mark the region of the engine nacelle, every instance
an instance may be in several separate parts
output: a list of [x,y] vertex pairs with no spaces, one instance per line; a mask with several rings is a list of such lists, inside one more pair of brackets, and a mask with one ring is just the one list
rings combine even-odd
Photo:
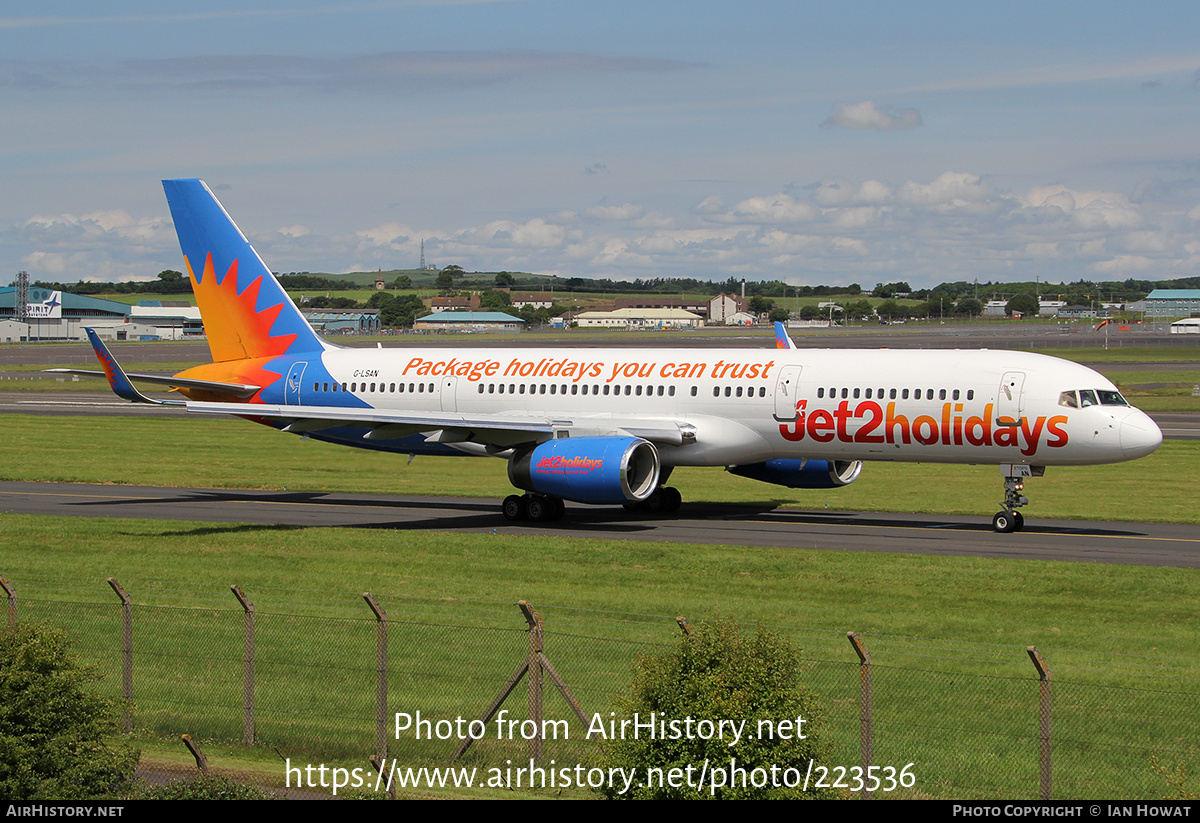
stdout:
[[862,461],[838,461],[791,459],[775,459],[759,463],[727,467],[728,471],[734,474],[777,485],[803,489],[834,488],[848,485],[857,479],[862,469]]
[[508,470],[510,482],[518,488],[582,503],[595,504],[619,504],[644,501],[659,485],[660,461],[656,447],[647,440],[631,437],[577,437],[552,440],[510,458]]

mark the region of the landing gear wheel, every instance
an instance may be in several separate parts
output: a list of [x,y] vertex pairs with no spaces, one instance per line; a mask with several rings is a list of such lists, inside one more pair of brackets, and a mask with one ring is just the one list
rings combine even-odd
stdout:
[[1019,512],[1013,512],[1012,515],[1015,519],[1015,523],[1013,531],[1019,532],[1023,529],[1024,521],[1023,515]]
[[682,502],[682,498],[680,493],[675,487],[662,487],[661,489],[663,500],[662,511],[666,513],[672,513],[676,512],[680,509]]
[[559,519],[565,511],[565,506],[561,500],[557,498],[534,495],[530,495],[527,500],[526,506],[529,519],[536,522],[545,522]]
[[995,531],[1001,533],[1011,533],[1017,529],[1018,518],[1020,515],[1014,512],[1002,511],[994,515],[993,520],[993,526]]
[[528,512],[525,498],[517,495],[510,495],[503,500],[502,507],[502,513],[506,519],[513,522],[517,522],[526,518]]
[[655,514],[666,514],[678,511],[682,502],[681,495],[678,490],[672,487],[658,486],[645,500],[638,502],[623,503],[625,509],[630,512],[647,512]]

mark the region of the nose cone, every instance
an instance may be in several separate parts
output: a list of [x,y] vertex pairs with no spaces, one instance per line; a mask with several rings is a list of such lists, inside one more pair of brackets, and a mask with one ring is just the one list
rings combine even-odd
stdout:
[[1149,455],[1161,445],[1163,437],[1161,431],[1155,422],[1147,415],[1139,410],[1135,410],[1121,422],[1119,432],[1121,450],[1127,459],[1135,459]]

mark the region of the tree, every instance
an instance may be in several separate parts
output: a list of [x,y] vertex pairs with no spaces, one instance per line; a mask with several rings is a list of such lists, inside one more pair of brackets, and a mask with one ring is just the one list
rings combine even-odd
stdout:
[[366,304],[368,308],[378,309],[387,303],[395,299],[393,295],[389,294],[385,291],[377,291],[371,295]]
[[506,293],[502,291],[488,289],[480,293],[480,309],[492,311],[505,311],[511,308],[512,304],[510,296]]
[[[646,775],[649,768],[698,772],[702,764],[729,769],[733,758],[741,772],[729,775],[724,785],[659,785],[650,781],[635,781],[631,791],[620,795],[621,785],[606,785],[601,791],[612,799],[672,799],[693,798],[750,799],[829,796],[811,786],[807,795],[801,791],[810,760],[820,761],[825,754],[820,717],[815,697],[800,685],[799,652],[784,639],[762,629],[753,635],[743,632],[734,620],[724,619],[696,627],[691,635],[678,638],[672,650],[658,655],[640,655],[635,662],[635,679],[628,696],[619,700],[615,729],[635,715],[644,723],[653,713],[658,722],[678,722],[681,733],[688,717],[693,721],[692,734],[648,736],[617,735],[607,740],[606,766]],[[741,725],[742,735],[734,746],[728,733],[724,738],[699,733],[700,722],[721,720]],[[756,788],[764,771],[769,778],[773,769],[779,780]]]
[[1038,314],[1039,306],[1037,298],[1031,294],[1026,293],[1017,295],[1008,301],[1005,307],[1006,314],[1010,316],[1016,312],[1020,312],[1025,317],[1032,317]]
[[976,317],[982,314],[984,307],[981,301],[970,297],[959,300],[956,304],[954,310],[956,314]]
[[757,315],[766,314],[774,307],[775,301],[767,297],[758,296],[754,296],[748,299],[748,307],[751,312]]
[[415,295],[410,294],[397,296],[380,307],[379,317],[381,325],[391,328],[402,327],[411,327],[415,319],[430,313],[428,309],[420,298]]
[[512,287],[516,282],[514,277],[510,273],[503,271],[496,274],[494,281],[494,285],[497,287]]
[[391,285],[391,289],[404,290],[412,288],[412,281],[410,275],[398,275]]
[[69,654],[64,631],[24,624],[11,631],[0,632],[0,796],[8,800],[80,799],[110,795],[130,779],[140,754],[128,744],[111,745],[105,740],[117,730],[117,708],[109,701],[95,695],[88,686],[99,677],[92,669],[83,667]]

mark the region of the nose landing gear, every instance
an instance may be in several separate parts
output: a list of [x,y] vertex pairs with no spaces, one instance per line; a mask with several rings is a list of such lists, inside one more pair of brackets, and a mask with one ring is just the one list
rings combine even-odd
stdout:
[[999,466],[1004,478],[1005,496],[1002,505],[1004,509],[993,516],[993,529],[1000,533],[1009,533],[1023,530],[1024,516],[1015,509],[1029,504],[1029,499],[1022,494],[1024,477],[1044,476],[1044,467],[1038,467],[1021,464],[1008,464]]

